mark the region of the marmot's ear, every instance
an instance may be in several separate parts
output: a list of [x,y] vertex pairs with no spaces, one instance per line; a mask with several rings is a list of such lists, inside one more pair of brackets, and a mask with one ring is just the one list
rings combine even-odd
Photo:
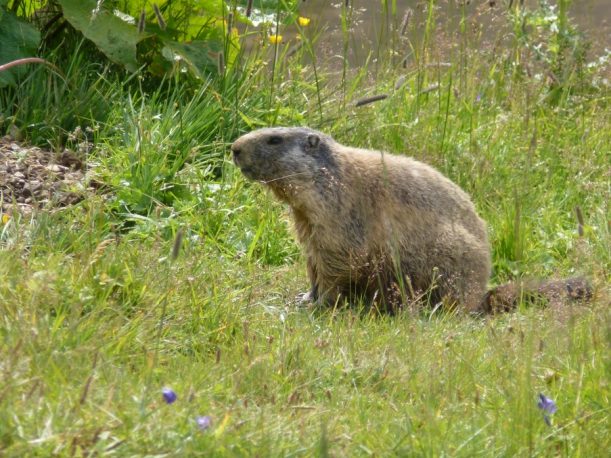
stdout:
[[307,138],[308,143],[309,147],[314,148],[319,145],[320,140],[319,136],[315,134],[309,134]]

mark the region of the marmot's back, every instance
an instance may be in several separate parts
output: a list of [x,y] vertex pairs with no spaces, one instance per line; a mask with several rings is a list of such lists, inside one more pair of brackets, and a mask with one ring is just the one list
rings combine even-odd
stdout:
[[248,178],[263,182],[281,199],[291,206],[299,240],[304,245],[312,288],[310,292],[312,299],[331,304],[342,298],[364,297],[391,306],[397,306],[414,295],[426,295],[432,300],[458,304],[470,310],[476,309],[484,296],[490,271],[490,257],[485,225],[477,215],[469,197],[457,186],[431,167],[412,159],[379,152],[345,147],[319,132],[302,128],[271,128],[258,130],[240,137],[233,145],[234,160]]

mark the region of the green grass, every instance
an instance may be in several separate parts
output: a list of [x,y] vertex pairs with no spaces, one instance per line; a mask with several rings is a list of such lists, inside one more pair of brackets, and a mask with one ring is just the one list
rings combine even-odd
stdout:
[[[341,456],[357,453],[470,456],[483,451],[491,455],[558,454],[596,456],[609,445],[606,430],[608,415],[607,369],[604,360],[608,345],[604,322],[609,312],[604,304],[559,311],[536,309],[484,320],[452,315],[378,317],[346,310],[335,313],[294,308],[290,299],[304,286],[303,273],[290,268],[255,268],[242,261],[227,262],[214,248],[189,246],[174,265],[158,261],[167,255],[167,248],[153,243],[111,245],[74,256],[58,254],[3,261],[3,347],[2,440],[5,455],[19,456],[25,453],[69,455],[76,450],[104,452],[111,448],[120,456],[168,453],[247,455],[319,454],[324,427],[328,450]],[[560,407],[549,428],[535,406],[538,391],[552,397]],[[194,417],[205,414],[213,417],[213,429],[204,435],[195,429]],[[165,405],[160,398],[160,387],[171,386],[180,397],[174,405]],[[155,338],[163,307],[165,312],[160,341]]]
[[[412,44],[419,57],[405,70],[397,69],[382,46],[374,80],[363,70],[352,78],[311,70],[307,51],[277,64],[272,92],[267,68],[254,60],[266,58],[265,49],[224,78],[212,78],[202,87],[184,86],[180,79],[166,81],[153,92],[78,63],[84,56],[77,54],[66,76],[75,91],[62,103],[35,89],[35,78],[46,78],[60,90],[63,83],[37,69],[18,91],[1,95],[2,108],[32,141],[41,143],[48,132],[57,148],[79,124],[91,126],[96,147],[90,162],[111,191],[65,209],[13,217],[0,227],[0,455],[9,456],[604,456],[609,447],[609,316],[608,285],[611,280],[611,229],[609,222],[611,128],[609,88],[597,82],[597,72],[567,72],[560,88],[515,70],[515,54],[535,68],[540,64],[516,41],[498,55],[464,38],[464,54],[448,57],[449,67],[425,66],[445,44],[436,42],[432,18],[422,42]],[[406,311],[396,316],[379,316],[365,309],[320,310],[295,306],[294,297],[307,289],[305,263],[292,237],[287,211],[257,184],[246,182],[225,155],[230,142],[240,133],[265,124],[308,124],[333,134],[339,142],[411,155],[435,166],[469,192],[489,226],[495,268],[492,285],[519,277],[544,278],[586,274],[598,292],[591,304],[555,309],[522,306],[514,313],[482,319],[439,311]],[[538,392],[552,398],[559,406],[548,427],[536,405]],[[389,93],[388,99],[356,109],[352,104],[361,94]],[[166,406],[160,394],[165,385],[177,391],[178,402]],[[211,429],[199,432],[194,420],[199,414],[212,417]],[[578,237],[575,205],[582,209],[585,219],[584,237]],[[185,232],[178,258],[172,259],[172,248],[179,229]],[[81,98],[92,97],[100,112],[82,110]],[[407,75],[404,87],[393,90],[398,75]],[[422,93],[432,83],[440,89]]]

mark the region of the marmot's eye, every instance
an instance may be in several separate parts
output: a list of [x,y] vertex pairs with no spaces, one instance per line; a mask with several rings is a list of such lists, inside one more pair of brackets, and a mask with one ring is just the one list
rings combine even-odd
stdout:
[[277,145],[282,143],[283,141],[282,137],[278,136],[272,136],[268,139],[267,143],[271,145]]

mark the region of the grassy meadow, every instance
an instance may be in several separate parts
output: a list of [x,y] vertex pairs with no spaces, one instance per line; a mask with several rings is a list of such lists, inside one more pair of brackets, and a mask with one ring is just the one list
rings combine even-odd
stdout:
[[[355,12],[344,6],[337,11],[344,42],[344,60],[321,58],[316,50],[325,45],[326,32],[314,23],[292,26],[297,37],[274,43],[242,24],[239,32],[249,39],[231,65],[193,84],[180,72],[156,82],[91,59],[90,43],[75,40],[72,52],[50,48],[44,56],[63,70],[61,78],[42,66],[32,67],[16,88],[1,89],[2,135],[16,128],[25,143],[75,149],[84,139],[93,144],[87,157],[88,173],[103,186],[72,206],[6,214],[0,227],[0,456],[606,456],[611,446],[609,435],[609,283],[611,279],[611,109],[608,55],[592,55],[561,7],[556,22],[524,27],[528,18],[546,17],[546,10],[497,10],[497,20],[509,33],[490,37],[474,30],[476,18],[464,16],[454,31],[439,26],[433,8],[403,34],[403,12],[388,11],[387,34],[367,63],[357,68],[347,65]],[[491,286],[522,278],[561,278],[584,274],[594,283],[595,296],[589,304],[554,309],[525,304],[513,313],[480,318],[425,308],[387,316],[357,306],[330,310],[296,305],[294,296],[308,289],[304,259],[293,238],[287,210],[257,183],[248,182],[232,164],[228,147],[239,134],[268,125],[306,125],[329,133],[342,143],[413,156],[438,168],[471,195],[480,214],[488,222],[494,268]],[[537,406],[539,392],[556,401],[557,412],[546,416]],[[167,404],[160,391],[167,386],[177,394],[177,401]],[[356,107],[357,100],[382,94],[387,98]],[[211,425],[197,425],[204,415]]]

